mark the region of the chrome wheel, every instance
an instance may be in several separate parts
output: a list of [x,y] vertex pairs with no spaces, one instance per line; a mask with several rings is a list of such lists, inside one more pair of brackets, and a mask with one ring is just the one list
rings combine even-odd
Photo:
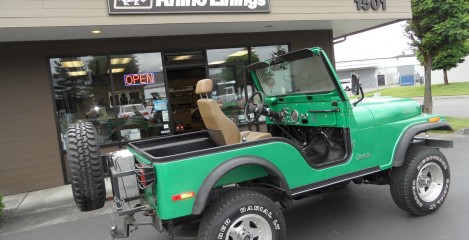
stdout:
[[272,240],[272,231],[271,227],[267,221],[267,220],[260,216],[255,214],[248,214],[242,216],[235,221],[231,226],[228,231],[228,233],[225,240]]
[[421,168],[417,176],[417,189],[418,195],[421,200],[425,202],[432,202],[438,198],[443,189],[443,181],[444,183],[443,171],[440,166],[435,163],[431,162],[432,163],[428,163]]

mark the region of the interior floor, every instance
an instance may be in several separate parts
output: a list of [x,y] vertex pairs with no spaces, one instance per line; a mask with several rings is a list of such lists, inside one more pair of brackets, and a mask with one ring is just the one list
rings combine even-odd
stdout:
[[325,128],[311,127],[283,126],[273,126],[271,130],[272,136],[288,138],[297,144],[303,155],[310,165],[319,166],[332,165],[346,160],[348,153],[348,149],[349,137],[345,129],[341,128],[323,127]]

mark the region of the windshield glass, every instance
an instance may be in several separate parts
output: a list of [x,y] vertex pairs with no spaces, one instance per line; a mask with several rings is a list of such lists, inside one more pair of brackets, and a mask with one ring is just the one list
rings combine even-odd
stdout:
[[261,85],[262,89],[266,96],[283,95],[302,93],[308,93],[329,92],[335,89],[331,76],[324,62],[321,57],[317,55],[295,60],[276,63],[264,68],[256,70],[256,74]]

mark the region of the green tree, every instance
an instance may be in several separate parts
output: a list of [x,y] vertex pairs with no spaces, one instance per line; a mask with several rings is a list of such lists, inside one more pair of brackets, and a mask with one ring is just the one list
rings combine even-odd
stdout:
[[[244,69],[240,68],[238,68],[234,71],[230,69],[225,69],[222,71],[222,75],[225,80],[228,80],[238,78],[244,74]],[[225,59],[225,63],[244,63],[244,66],[250,65],[248,53],[240,56],[230,56]],[[252,52],[251,56],[252,60],[253,63],[261,61],[260,60],[258,56],[255,52]]]
[[463,44],[468,38],[468,31],[469,23],[468,8],[469,2],[466,0],[411,0],[413,18],[407,22],[406,31],[407,35],[411,41],[411,45],[417,51],[425,70],[425,83],[424,104],[423,111],[426,113],[431,113],[433,108],[431,88],[431,73],[434,59],[442,49],[459,44],[462,40]]
[[458,64],[463,63],[466,57],[469,53],[469,41],[466,41],[466,43],[450,45],[446,46],[439,51],[435,57],[433,63],[433,69],[439,70],[443,70],[444,78],[444,84],[448,86],[449,82],[447,72],[447,71],[458,66]]
[[3,198],[2,200],[3,197],[0,193],[0,219],[1,219],[3,212],[4,207],[5,207],[3,203]]

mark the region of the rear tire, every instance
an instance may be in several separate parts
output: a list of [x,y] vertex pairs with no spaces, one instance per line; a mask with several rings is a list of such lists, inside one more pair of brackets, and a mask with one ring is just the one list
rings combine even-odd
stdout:
[[199,229],[197,239],[202,240],[210,240],[217,239],[226,240],[249,239],[254,240],[259,239],[286,240],[286,224],[280,207],[267,197],[257,192],[248,190],[235,190],[226,193],[214,201],[202,219]]
[[100,149],[95,128],[90,122],[69,125],[67,136],[67,158],[70,164],[70,171],[72,184],[72,190],[75,202],[79,209],[84,212],[99,209],[103,207],[105,202],[106,191]]
[[402,209],[414,215],[420,216],[429,214],[435,212],[442,205],[448,194],[450,183],[450,171],[448,163],[444,155],[437,149],[420,145],[410,145],[404,163],[401,167],[395,168],[391,171],[391,175],[390,188],[392,197],[395,203]]

